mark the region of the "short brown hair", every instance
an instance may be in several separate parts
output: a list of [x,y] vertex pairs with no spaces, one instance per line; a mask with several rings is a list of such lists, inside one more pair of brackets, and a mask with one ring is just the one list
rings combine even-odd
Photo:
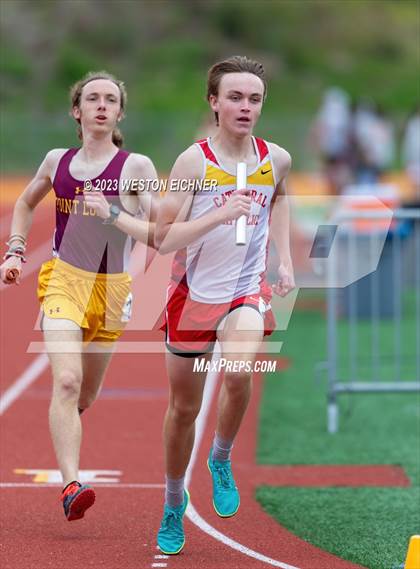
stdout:
[[[71,110],[72,111],[74,107],[80,107],[81,94],[83,89],[89,82],[100,79],[108,80],[114,83],[118,87],[120,94],[120,108],[123,113],[127,103],[127,94],[124,83],[106,71],[100,71],[98,72],[88,72],[82,79],[77,82],[70,88]],[[124,139],[122,134],[118,128],[114,128],[112,135],[112,140],[114,144],[120,148],[123,146]],[[79,123],[78,130],[78,136],[81,141],[82,139],[82,132],[79,119],[76,121]]]
[[[264,86],[263,98],[265,99],[267,91],[267,84],[264,67],[261,63],[243,56],[233,56],[225,60],[216,63],[209,69],[207,85],[207,100],[209,101],[211,95],[218,96],[220,82],[223,76],[228,73],[239,73],[244,72],[253,74],[260,78]],[[218,113],[215,111],[216,124],[218,124]]]

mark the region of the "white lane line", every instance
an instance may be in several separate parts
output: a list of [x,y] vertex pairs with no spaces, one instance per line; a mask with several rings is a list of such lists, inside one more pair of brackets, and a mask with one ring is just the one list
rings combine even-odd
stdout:
[[[26,278],[36,271],[40,269],[41,264],[47,260],[52,257],[52,241],[48,240],[42,244],[36,249],[28,254],[28,262],[23,265],[22,275],[21,282]],[[7,285],[0,281],[0,292],[9,289],[17,285],[11,284],[12,285]]]
[[[204,389],[202,406],[198,416],[197,415],[195,430],[195,440],[188,468],[187,469],[185,477],[185,485],[188,489],[190,483],[193,470],[204,433],[205,428],[212,401],[217,384],[219,373],[211,371],[207,375]],[[212,360],[212,362],[220,359],[220,347],[217,342]],[[189,506],[186,512],[187,516],[188,517]],[[217,368],[216,364],[214,367]]]
[[153,563],[152,562],[151,567],[167,567],[167,563]]
[[41,354],[36,357],[22,374],[2,395],[0,399],[0,416],[4,413],[22,393],[26,389],[44,372],[48,365],[48,358],[46,354]]
[[167,559],[170,557],[167,555],[155,555],[154,558],[157,559]]
[[[285,569],[299,569],[263,555],[229,538],[214,528],[201,517],[190,502],[186,514],[188,518],[204,532],[226,545],[246,555],[271,565]],[[217,383],[218,373],[209,373],[207,378],[203,396],[203,402],[201,410],[196,422],[196,436],[189,467],[186,473],[186,487],[188,487],[191,479],[191,475],[201,443],[211,403]],[[0,401],[0,416],[15,400],[44,370],[48,363],[48,359],[45,354],[41,354],[32,363],[20,378],[5,392]],[[33,486],[25,485],[25,487],[49,487],[45,484],[43,485],[35,484]],[[141,487],[137,485],[125,485],[130,488]],[[0,484],[0,488],[7,487],[18,487],[12,486]],[[163,488],[165,485],[153,485],[153,487]],[[219,358],[221,354],[215,353],[214,357]],[[119,487],[115,485],[108,485],[108,487]],[[43,366],[41,371],[36,371]],[[120,489],[124,485],[119,485]]]
[[[272,566],[284,569],[298,569],[298,568],[266,556],[243,545],[220,532],[204,520],[198,513],[191,502],[190,502],[186,511],[186,515],[191,522],[204,532],[225,545],[243,554]],[[201,409],[196,421],[196,430],[195,441],[188,469],[186,473],[185,481],[187,488],[190,482],[192,473],[204,433],[209,412],[217,383],[218,375],[216,372],[210,372],[207,376],[203,397],[203,401]],[[213,359],[219,359],[221,354],[215,352]],[[215,348],[220,350],[218,343]]]
[[189,507],[190,511],[186,514],[189,519],[204,532],[226,545],[243,554],[275,567],[278,567],[282,569],[298,569],[297,567],[289,565],[283,562],[270,558],[239,543],[217,530],[205,521],[197,512],[190,502]]
[[[48,365],[48,358],[45,353],[41,353],[38,357],[33,360],[29,366],[23,373],[0,397],[0,416],[7,410],[22,393],[26,389],[41,375]],[[50,239],[37,248],[31,255],[31,259],[24,268],[23,279],[38,269],[41,263],[48,259],[50,250],[52,246]],[[0,282],[0,291],[16,285],[6,285]],[[136,250],[133,253],[136,259],[142,251]],[[140,269],[133,272],[133,276],[137,274]]]
[[[22,393],[26,389],[44,372],[48,364],[48,358],[46,354],[42,353],[32,361],[28,367],[22,374],[0,397],[0,416],[6,411]],[[41,245],[31,254],[31,258],[25,266],[22,276],[22,280],[37,270],[41,263],[47,259],[51,248],[51,241],[49,240]],[[16,285],[6,285],[0,282],[0,292]]]
[[[141,483],[109,483],[111,484],[94,482],[91,484],[97,487],[107,488],[124,489],[160,489],[165,488],[165,484]],[[0,489],[17,488],[62,488],[62,483],[24,483],[4,482],[0,484]]]

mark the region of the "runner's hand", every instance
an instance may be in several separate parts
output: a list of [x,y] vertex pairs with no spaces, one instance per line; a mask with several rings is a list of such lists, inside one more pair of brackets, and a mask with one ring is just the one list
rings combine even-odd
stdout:
[[225,204],[220,208],[221,218],[222,222],[234,220],[238,218],[243,215],[248,216],[250,215],[251,207],[251,202],[250,191],[246,189],[238,190],[233,192],[227,200]]
[[296,287],[294,278],[293,269],[291,265],[287,265],[282,263],[278,268],[278,279],[277,283],[273,286],[273,290],[278,296],[284,297],[291,291]]
[[110,215],[110,205],[101,191],[84,191],[84,198],[87,206],[94,210],[97,216],[103,219],[107,219]]
[[20,277],[22,270],[22,261],[19,257],[11,256],[4,261],[0,267],[0,280],[5,284],[20,284]]

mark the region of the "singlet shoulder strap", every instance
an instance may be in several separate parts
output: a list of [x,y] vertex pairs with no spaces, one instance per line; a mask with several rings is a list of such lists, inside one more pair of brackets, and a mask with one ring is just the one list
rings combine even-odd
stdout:
[[62,155],[59,161],[55,174],[53,182],[53,188],[56,182],[56,181],[65,178],[69,173],[69,166],[72,159],[74,155],[78,152],[79,148],[70,148]]
[[208,139],[201,139],[195,143],[201,150],[203,152],[205,159],[210,161],[214,164],[220,167],[220,165],[215,155],[211,149],[209,145]]
[[261,138],[255,137],[255,141],[256,145],[259,155],[259,162],[262,162],[269,153],[269,150],[267,142],[263,139]]

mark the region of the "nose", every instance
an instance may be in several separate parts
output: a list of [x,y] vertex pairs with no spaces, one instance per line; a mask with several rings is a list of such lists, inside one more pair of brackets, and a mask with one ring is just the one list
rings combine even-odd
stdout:
[[241,109],[241,111],[249,112],[250,110],[249,106],[249,102],[245,97],[242,102]]
[[100,97],[98,101],[98,109],[105,109],[106,105],[106,101],[105,98],[101,97]]

